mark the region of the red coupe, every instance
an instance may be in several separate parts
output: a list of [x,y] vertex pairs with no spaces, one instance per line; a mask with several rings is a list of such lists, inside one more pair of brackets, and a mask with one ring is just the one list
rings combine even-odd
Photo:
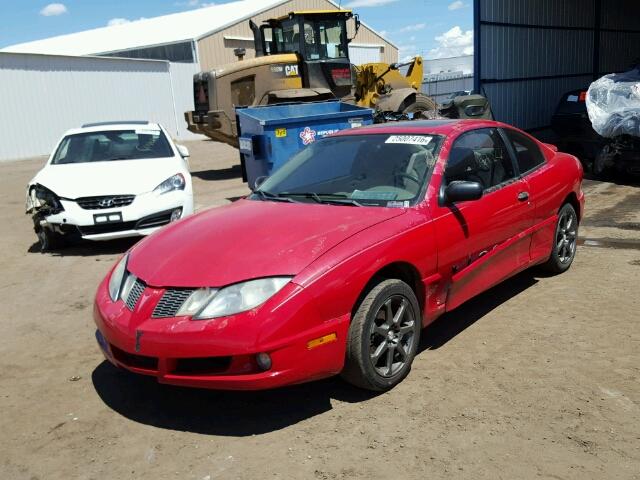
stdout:
[[520,271],[540,263],[554,274],[567,270],[575,257],[578,225],[583,213],[582,168],[578,160],[508,125],[490,121],[452,120],[399,123],[348,130],[315,142],[298,153],[246,197],[225,207],[210,209],[170,225],[134,246],[114,267],[97,289],[94,312],[97,339],[107,359],[116,365],[171,384],[222,389],[262,389],[309,381],[340,373],[348,381],[364,389],[388,390],[408,374],[419,344],[421,329],[445,312]]

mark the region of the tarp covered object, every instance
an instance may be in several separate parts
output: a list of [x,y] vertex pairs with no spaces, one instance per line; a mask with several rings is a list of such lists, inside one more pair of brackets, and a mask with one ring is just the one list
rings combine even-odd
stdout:
[[603,137],[612,138],[622,135],[629,135],[640,137],[640,65],[632,70],[623,73],[606,75],[595,81],[589,87],[586,99],[587,111],[594,130]]

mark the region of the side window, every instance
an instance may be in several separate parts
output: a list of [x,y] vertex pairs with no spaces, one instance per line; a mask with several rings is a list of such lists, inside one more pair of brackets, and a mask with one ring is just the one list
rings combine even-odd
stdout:
[[530,138],[512,129],[504,129],[504,131],[511,142],[515,152],[520,173],[524,174],[532,170],[545,162],[544,157],[537,144]]
[[478,182],[482,185],[484,190],[489,189],[515,178],[515,174],[512,162],[500,135],[496,128],[489,128],[475,130],[462,134],[454,143],[450,151],[444,175],[446,184],[460,180]]

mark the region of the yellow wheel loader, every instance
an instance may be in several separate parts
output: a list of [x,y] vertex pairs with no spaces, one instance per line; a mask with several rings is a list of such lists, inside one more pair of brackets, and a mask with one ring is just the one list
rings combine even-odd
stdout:
[[[250,26],[253,32],[256,58],[243,61],[244,49],[237,49],[238,61],[194,76],[194,111],[184,113],[190,131],[206,135],[215,140],[238,147],[235,107],[325,100],[338,98],[343,101],[374,109],[378,118],[384,120],[386,116],[410,118],[418,117],[429,118],[436,113],[436,103],[419,91],[423,77],[422,59],[418,57],[405,64],[370,63],[358,66],[351,65],[348,49],[350,40],[347,33],[347,22],[353,20],[356,34],[360,26],[359,18],[349,10],[315,10],[293,12],[286,16],[269,20],[259,27],[250,20]],[[408,67],[406,75],[399,72],[400,67]]]

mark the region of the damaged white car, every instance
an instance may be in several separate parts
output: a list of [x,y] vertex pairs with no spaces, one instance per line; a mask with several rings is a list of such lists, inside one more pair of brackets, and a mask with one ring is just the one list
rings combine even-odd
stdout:
[[89,240],[104,240],[150,234],[162,226],[193,213],[193,190],[188,165],[188,150],[183,146],[174,144],[162,125],[146,122],[108,122],[85,125],[81,128],[68,131],[59,142],[45,165],[30,182],[27,189],[26,213],[33,215],[34,227],[42,251],[60,248],[69,238],[81,238]]

